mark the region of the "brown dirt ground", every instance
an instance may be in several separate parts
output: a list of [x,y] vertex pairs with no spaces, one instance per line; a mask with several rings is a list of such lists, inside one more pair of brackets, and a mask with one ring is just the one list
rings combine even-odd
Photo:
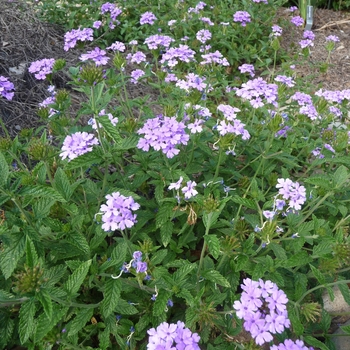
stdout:
[[[26,4],[19,0],[0,0],[0,74],[10,78],[16,88],[15,98],[11,101],[0,99],[0,116],[13,138],[22,128],[34,128],[41,124],[36,114],[38,103],[42,102],[48,95],[46,90],[49,83],[36,80],[33,75],[27,70],[31,62],[44,58],[64,58],[67,62],[67,66],[74,66],[81,52],[77,50],[71,50],[66,53],[63,49],[63,30],[57,26],[43,23],[38,20],[30,4]],[[316,9],[314,13],[314,23],[313,30],[316,35],[315,45],[311,50],[311,55],[306,61],[298,60],[295,71],[297,75],[305,77],[309,85],[331,90],[350,89],[350,13],[320,9]],[[302,37],[303,29],[291,25],[283,31],[282,46],[292,58],[298,48],[298,42]],[[319,64],[326,61],[327,55],[325,48],[325,37],[332,34],[338,36],[340,40],[331,56],[331,65],[327,73],[320,73]],[[146,86],[129,84],[129,89],[132,97],[150,95],[150,100],[157,101],[156,92]],[[63,87],[68,80],[64,73],[55,74],[54,83],[58,88]],[[291,16],[288,9],[281,8],[278,13],[279,20],[288,24]],[[26,68],[22,74],[11,73],[9,69],[19,68],[22,63]],[[74,95],[73,99],[80,101],[79,96]],[[0,135],[4,135],[3,130],[0,130]]]

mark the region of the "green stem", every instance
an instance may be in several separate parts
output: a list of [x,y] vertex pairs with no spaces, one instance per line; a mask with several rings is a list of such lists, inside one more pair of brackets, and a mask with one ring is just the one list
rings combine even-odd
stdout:
[[2,119],[2,117],[0,117],[0,125],[4,131],[5,134],[7,138],[10,138],[10,135]]
[[218,176],[219,175],[219,171],[223,155],[223,151],[221,147],[219,150],[219,155],[217,164],[214,176],[214,182],[215,180]]

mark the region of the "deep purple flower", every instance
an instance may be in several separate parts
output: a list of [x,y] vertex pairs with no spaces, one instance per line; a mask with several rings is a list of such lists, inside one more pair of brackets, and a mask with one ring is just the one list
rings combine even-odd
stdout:
[[138,261],[136,264],[136,272],[139,273],[145,273],[147,271],[148,265],[147,267],[147,262]]
[[71,48],[75,47],[77,43],[77,41],[87,41],[85,40],[93,41],[93,29],[89,28],[84,28],[82,29],[74,29],[69,32],[66,32],[64,36],[64,40],[65,42],[64,46],[64,50],[67,51]]
[[36,73],[34,74],[37,80],[45,80],[47,75],[52,73],[52,71],[55,61],[55,59],[51,58],[53,59],[44,59],[33,62],[31,64],[27,70],[31,73]]
[[68,158],[70,162],[70,160],[74,159],[79,156],[88,152],[92,151],[93,145],[97,145],[99,143],[95,136],[86,132],[77,132],[67,136],[63,142],[62,151],[60,155],[61,158],[64,159]]
[[102,50],[98,47],[91,51],[89,51],[85,54],[83,54],[80,56],[80,60],[85,61],[90,59],[94,61],[96,65],[97,66],[104,65],[108,63],[109,57],[106,56],[106,51],[104,50]]
[[148,24],[153,25],[155,21],[156,20],[157,20],[156,16],[151,12],[147,11],[141,15],[140,22],[141,25]]
[[136,218],[136,214],[131,213],[140,208],[140,205],[134,201],[134,200],[131,196],[127,197],[117,192],[111,194],[106,196],[106,204],[101,205],[100,211],[103,213],[102,220],[103,223],[102,228],[105,232],[117,230],[123,230],[127,228],[131,228],[137,222]]
[[241,23],[242,26],[246,26],[247,23],[251,22],[251,18],[249,13],[245,11],[237,11],[233,16],[233,21]]
[[3,76],[0,76],[0,95],[7,99],[8,100],[12,100],[13,96],[14,96],[14,92],[10,90],[15,90],[14,85],[13,83],[9,81],[9,79]]

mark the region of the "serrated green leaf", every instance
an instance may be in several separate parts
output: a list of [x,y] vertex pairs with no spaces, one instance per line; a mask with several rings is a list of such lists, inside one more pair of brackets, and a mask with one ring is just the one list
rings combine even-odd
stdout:
[[160,316],[164,313],[166,312],[166,308],[168,300],[170,295],[169,292],[166,291],[162,289],[160,291],[159,289],[158,295],[153,305],[153,316]]
[[323,308],[322,313],[321,320],[320,324],[322,329],[325,333],[326,335],[329,331],[332,319],[328,312],[326,312]]
[[55,174],[54,181],[54,185],[56,190],[68,201],[73,193],[70,183],[66,174],[63,169],[59,168],[58,168]]
[[329,350],[329,349],[324,343],[317,339],[311,336],[305,336],[304,338],[304,342],[307,343],[307,344],[320,349],[321,350]]
[[256,204],[254,201],[254,200],[249,199],[237,196],[233,196],[232,199],[232,201],[236,203],[244,206],[248,208],[256,210],[257,209]]
[[331,187],[331,177],[325,174],[323,175],[319,175],[308,178],[307,177],[304,181],[309,184],[325,189],[330,189]]
[[286,252],[281,245],[278,244],[274,242],[271,242],[269,245],[270,249],[271,248],[275,255],[278,260],[287,260],[287,257]]
[[218,284],[225,287],[230,287],[230,284],[225,277],[222,276],[218,271],[214,270],[206,270],[208,271],[203,271],[201,274],[201,276],[210,281]]
[[173,280],[178,286],[183,281],[185,277],[189,274],[196,268],[196,264],[186,261],[186,264],[185,264],[178,269],[173,275]]
[[67,294],[73,295],[78,292],[78,291],[86,276],[89,270],[89,268],[91,264],[91,260],[87,260],[89,261],[84,262],[68,277],[67,281],[64,285],[65,290],[69,293]]
[[168,245],[172,237],[173,229],[174,224],[170,221],[167,221],[163,223],[160,228],[161,240],[165,248]]
[[14,319],[11,319],[9,314],[1,313],[0,314],[0,325],[1,323],[0,332],[0,347],[6,349],[6,348],[10,342],[11,338],[13,338],[13,334],[15,323]]
[[125,138],[124,138],[121,143],[118,147],[118,149],[123,150],[133,149],[137,146],[139,139],[139,137],[133,136]]
[[47,290],[42,288],[41,288],[39,292],[37,294],[36,292],[36,297],[39,301],[43,307],[44,311],[47,316],[47,318],[51,320],[52,316],[52,307],[53,309],[51,298]]
[[24,196],[39,197],[43,197],[62,202],[66,202],[66,201],[62,195],[53,188],[48,186],[40,185],[31,185],[29,186],[25,186],[20,192],[19,190],[19,195]]
[[190,307],[193,306],[195,301],[193,296],[192,295],[189,290],[185,289],[181,289],[181,291],[175,295],[180,298],[184,298],[186,302]]
[[164,203],[159,209],[156,215],[156,224],[159,229],[164,223],[165,223],[171,220],[168,219],[172,218],[174,205],[170,203]]
[[45,198],[40,198],[34,202],[32,208],[36,219],[41,219],[46,217],[49,215],[51,207],[56,203],[56,200],[50,198],[44,197]]
[[302,296],[307,290],[308,279],[307,278],[305,274],[297,273],[295,273],[294,277],[295,295],[295,300],[299,300]]
[[44,282],[43,286],[52,286],[58,282],[59,282],[66,272],[67,269],[65,265],[58,265],[48,269],[44,269],[43,278],[47,282]]
[[19,333],[21,344],[23,345],[29,338],[32,335],[35,328],[34,320],[35,310],[35,303],[33,299],[30,299],[30,300],[22,304],[21,307],[19,315]]
[[[349,288],[347,284],[348,283],[339,283],[338,286],[339,290],[340,290],[343,297],[346,302],[350,305],[350,293]],[[343,278],[338,278],[339,281],[343,280],[341,279]]]
[[333,242],[328,241],[330,240],[325,240],[325,241],[313,246],[313,251],[312,256],[315,260],[316,259],[325,255],[332,253],[333,249]]
[[83,252],[88,255],[90,254],[90,249],[87,241],[83,234],[77,232],[75,233],[70,233],[67,237],[67,241],[75,246]]
[[79,156],[76,158],[68,162],[68,163],[65,167],[66,170],[72,170],[77,168],[81,168],[85,170],[86,170],[90,167],[95,164],[98,165],[103,161],[103,159],[99,153],[94,150],[91,152],[89,152]]
[[31,268],[35,267],[38,263],[38,256],[34,245],[31,239],[27,236],[26,239],[26,262],[27,266]]
[[333,180],[334,188],[339,189],[348,181],[349,177],[349,172],[347,168],[345,166],[341,165],[336,171],[333,175]]
[[302,266],[300,265],[305,265],[311,261],[312,261],[312,258],[308,255],[306,251],[300,251],[289,258],[287,261],[283,262],[282,266],[292,268],[290,267]]
[[118,303],[114,310],[117,314],[128,315],[133,315],[138,313],[139,312],[135,306],[122,299],[119,299]]
[[220,251],[220,242],[217,236],[215,235],[207,235],[203,237],[208,246],[209,253],[216,259],[219,257]]
[[0,187],[2,187],[6,185],[9,174],[9,167],[4,156],[0,150]]
[[340,327],[344,332],[345,333],[349,335],[350,335],[350,325],[345,325],[347,326],[340,326]]
[[121,289],[121,279],[116,279],[110,278],[105,282],[104,286],[104,290],[103,292],[104,298],[101,304],[101,312],[104,317],[108,317],[114,310],[114,309],[118,303],[120,297]]
[[0,268],[4,276],[7,280],[12,274],[17,265],[20,258],[24,255],[25,251],[26,236],[22,234],[14,234],[14,240],[11,245],[5,246],[5,250],[0,254]]
[[101,332],[100,331],[98,335],[99,341],[99,348],[102,350],[107,350],[110,344],[110,333],[109,329],[106,329]]
[[151,259],[151,261],[152,265],[156,265],[162,262],[167,255],[168,254],[168,250],[166,249],[162,249],[160,250],[159,250],[155,253],[153,255]]
[[104,132],[118,145],[122,144],[122,140],[119,132],[117,128],[114,126],[113,125],[108,116],[107,115],[105,116],[101,116],[97,118],[96,117],[96,121],[100,123],[102,125],[103,129]]
[[302,335],[304,331],[304,327],[300,321],[300,317],[296,314],[294,307],[290,307],[292,308],[288,308],[288,318],[290,319],[292,326],[293,331],[297,337]]
[[78,333],[86,324],[91,318],[93,315],[93,308],[84,308],[80,310],[79,310],[75,317],[67,326],[68,332],[68,336],[72,336]]
[[311,264],[309,264],[310,267],[312,271],[314,276],[321,285],[325,284],[325,277],[320,271],[320,270],[315,267]]

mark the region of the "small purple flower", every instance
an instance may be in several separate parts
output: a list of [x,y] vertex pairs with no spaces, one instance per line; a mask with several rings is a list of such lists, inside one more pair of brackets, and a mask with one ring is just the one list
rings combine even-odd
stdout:
[[155,15],[151,12],[148,11],[141,15],[140,22],[141,25],[148,24],[153,25],[154,23],[157,19]]
[[142,252],[140,251],[135,251],[133,254],[133,259],[137,262],[142,260]]
[[277,37],[282,35],[282,31],[283,31],[281,27],[277,25],[273,25],[272,27],[272,31],[271,36],[273,37]]
[[305,40],[301,40],[299,43],[300,47],[303,49],[308,47],[312,47],[314,46],[314,42],[312,40],[308,39],[303,39]]
[[253,65],[251,64],[244,64],[238,67],[238,68],[242,74],[245,73],[249,73],[251,77],[254,77],[255,75],[255,70]]
[[123,52],[124,52],[126,48],[124,43],[117,41],[115,42],[110,46],[105,49],[116,51]]
[[182,175],[178,181],[174,183],[170,183],[170,184],[168,188],[168,190],[173,190],[171,189],[179,190],[181,186],[183,181],[183,178]]
[[89,28],[85,28],[81,29],[74,29],[69,32],[67,32],[64,36],[64,40],[65,42],[64,46],[64,50],[67,51],[71,48],[75,47],[77,43],[77,41],[84,41],[88,40],[89,41],[93,41],[93,29]]
[[146,74],[145,73],[144,71],[140,69],[135,69],[137,70],[134,70],[130,73],[131,77],[131,81],[133,84],[137,84],[139,79]]
[[136,264],[136,272],[139,273],[143,273],[147,272],[147,267],[148,269],[147,262],[138,261]]
[[306,30],[305,32],[304,30],[303,37],[304,39],[315,40],[315,35],[312,31],[308,30]]
[[93,28],[98,29],[102,26],[102,22],[100,21],[95,21],[93,24]]
[[293,87],[295,84],[295,80],[294,82],[293,78],[282,75],[277,75],[275,79],[274,80],[283,84],[289,87]]
[[293,6],[289,8],[289,10],[290,12],[294,12],[298,10],[298,7],[297,6]]
[[180,190],[183,192],[183,193],[186,200],[187,200],[197,195],[198,193],[198,192],[194,187],[197,185],[195,181],[189,181],[185,184],[187,185]]
[[276,213],[273,211],[266,210],[262,212],[265,218],[271,220],[273,219]]
[[340,40],[338,36],[332,35],[328,35],[330,36],[326,37],[326,41],[328,42],[332,42],[336,43],[334,42],[339,42]]
[[278,183],[275,187],[279,189],[279,195],[281,195],[283,199],[288,200],[289,200],[289,204],[288,202],[289,207],[296,210],[300,210],[302,205],[305,203],[306,199],[306,191],[305,187],[300,185],[298,182],[294,182],[287,178],[288,179],[279,178],[281,179],[277,179]]
[[67,136],[63,143],[61,155],[59,156],[63,159],[69,158],[69,161],[74,159],[79,156],[88,152],[92,151],[94,145],[96,145],[99,143],[95,136],[86,132],[77,132]]
[[33,62],[31,64],[27,70],[31,73],[36,73],[34,74],[37,80],[45,80],[47,75],[52,73],[53,68],[55,61],[55,59],[51,58],[53,59],[44,59]]
[[237,11],[233,16],[233,21],[241,23],[242,26],[246,26],[247,23],[251,22],[251,18],[249,13],[245,11]]
[[156,34],[146,38],[144,43],[147,45],[150,50],[154,50],[159,48],[161,47],[168,48],[170,45],[174,40],[174,39],[168,36]]
[[210,31],[206,29],[201,29],[203,30],[199,30],[196,34],[196,37],[200,42],[204,44],[207,41],[211,39],[212,35]]
[[290,22],[296,26],[299,27],[299,26],[303,26],[304,24],[304,19],[302,17],[298,16],[294,16],[294,18],[293,16]]
[[106,56],[106,51],[104,50],[102,50],[98,47],[95,48],[95,49],[86,53],[81,55],[80,58],[81,61],[85,61],[90,59],[94,61],[96,65],[97,66],[104,65],[108,63],[109,57]]
[[290,339],[286,339],[284,342],[277,345],[272,345],[270,348],[270,350],[313,350],[313,348],[312,347],[308,348],[304,343],[302,340],[296,340],[294,341]]
[[0,76],[0,95],[7,99],[8,100],[12,100],[13,96],[14,96],[14,92],[10,90],[15,90],[14,85],[13,83],[9,81],[9,79],[3,76]]

